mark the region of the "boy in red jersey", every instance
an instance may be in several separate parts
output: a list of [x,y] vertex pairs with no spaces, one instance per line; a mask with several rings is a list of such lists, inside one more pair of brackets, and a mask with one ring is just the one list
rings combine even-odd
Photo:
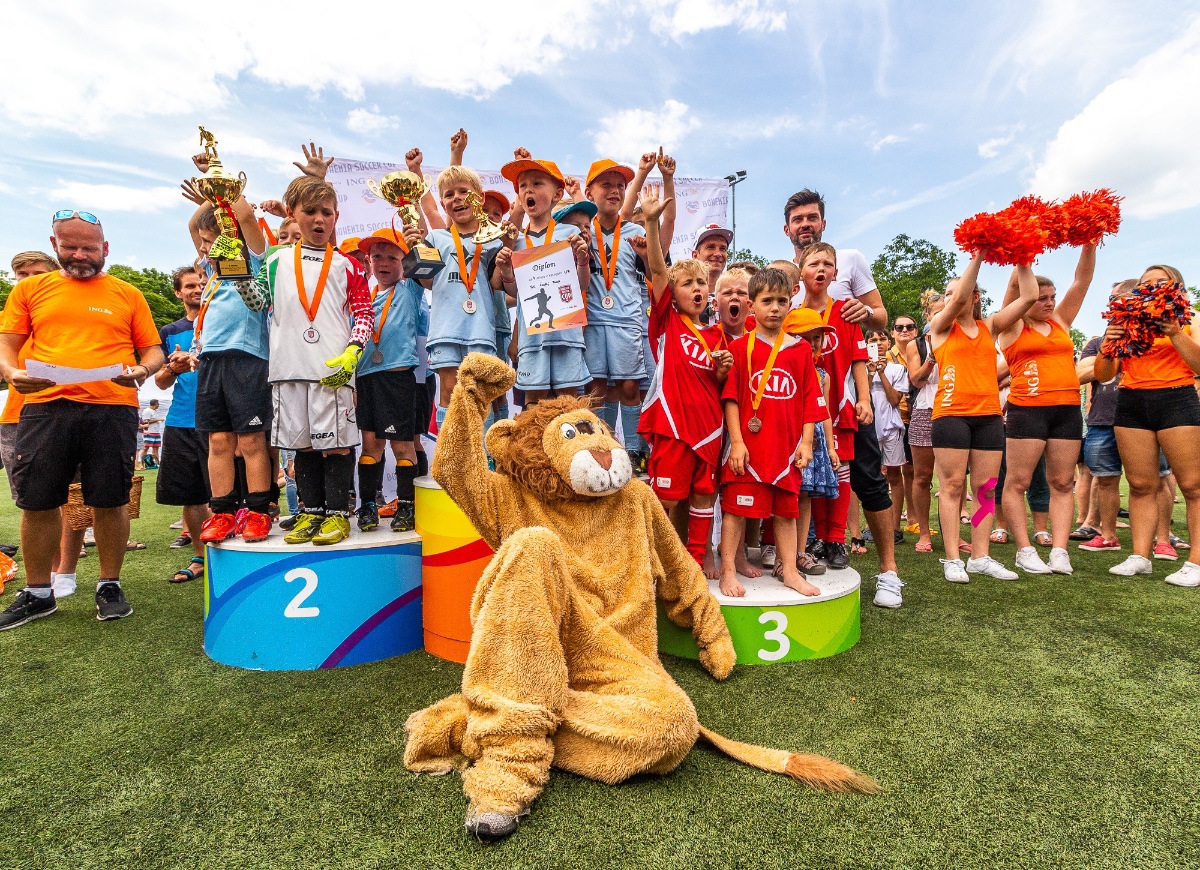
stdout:
[[755,329],[730,345],[734,366],[721,394],[730,442],[723,470],[720,592],[738,598],[746,593],[735,572],[736,551],[743,545],[746,518],[772,518],[783,584],[805,595],[819,595],[819,589],[806,581],[797,568],[797,530],[799,472],[811,459],[815,425],[827,416],[809,344],[781,331],[783,320],[789,309],[792,285],[783,271],[767,268],[752,276],[748,288],[756,323]]
[[694,260],[684,260],[667,269],[659,240],[659,218],[667,203],[648,190],[641,199],[646,235],[646,254],[651,275],[653,305],[650,317],[650,335],[657,362],[646,401],[642,409],[638,430],[652,445],[649,463],[650,485],[669,513],[681,499],[689,502],[686,547],[701,566],[713,523],[716,494],[716,468],[721,450],[723,423],[719,393],[734,362],[730,351],[713,349],[701,332],[698,320],[707,300],[708,267]]

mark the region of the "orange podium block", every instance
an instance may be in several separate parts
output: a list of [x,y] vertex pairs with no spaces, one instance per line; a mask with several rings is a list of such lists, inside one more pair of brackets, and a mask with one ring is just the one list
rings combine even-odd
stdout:
[[471,638],[470,605],[478,581],[494,553],[458,507],[430,476],[417,478],[415,485],[415,509],[416,529],[422,540],[422,612],[424,647],[431,655],[462,664],[466,662]]

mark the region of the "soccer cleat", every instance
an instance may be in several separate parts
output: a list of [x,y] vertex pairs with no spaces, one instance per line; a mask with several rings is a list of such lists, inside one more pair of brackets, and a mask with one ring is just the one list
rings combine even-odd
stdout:
[[830,569],[835,570],[845,569],[849,564],[849,558],[845,544],[838,541],[832,542],[825,542],[826,563]]
[[1160,542],[1155,544],[1153,551],[1153,558],[1159,560],[1165,560],[1176,561],[1178,558],[1178,553],[1173,546],[1165,542]]
[[226,513],[216,513],[209,517],[202,526],[200,538],[203,543],[215,543],[223,541],[232,536],[236,529],[236,520],[234,515]]
[[947,581],[953,583],[965,584],[970,582],[970,579],[964,568],[964,562],[960,559],[942,559],[940,560],[944,567],[944,576]]
[[876,579],[876,592],[873,603],[877,606],[893,609],[898,608],[903,604],[901,590],[905,585],[894,571],[888,571],[878,575]]
[[1136,554],[1132,554],[1122,562],[1110,568],[1108,573],[1120,576],[1124,576],[1147,575],[1152,573],[1153,568],[1150,560],[1142,556]]
[[244,542],[258,542],[266,539],[271,529],[272,520],[269,515],[257,512],[248,512],[241,533]]
[[761,566],[765,569],[774,567],[777,559],[777,551],[775,546],[771,544],[764,544],[761,548]]
[[133,610],[126,600],[122,589],[117,583],[105,582],[98,587],[95,596],[98,621],[104,621],[123,618],[132,614]]
[[378,510],[378,516],[381,518],[388,518],[394,516],[398,503],[398,499],[393,499],[392,501],[379,507]]
[[285,544],[301,544],[310,542],[313,538],[319,532],[323,517],[315,514],[307,513],[302,513],[296,516],[292,530],[284,538]]
[[399,532],[408,532],[415,530],[415,507],[413,502],[405,501],[399,501],[390,525],[392,531]]
[[318,531],[311,539],[314,545],[334,545],[344,540],[350,535],[350,526],[348,516],[339,513],[326,516]]
[[357,524],[359,529],[364,532],[373,530],[377,528],[379,524],[379,518],[375,502],[364,502],[357,512]]
[[235,515],[235,533],[241,536],[250,512],[245,506],[238,509]]
[[1121,547],[1119,540],[1115,538],[1108,540],[1104,539],[1099,533],[1095,537],[1078,545],[1080,550],[1092,552],[1120,551]]
[[1070,561],[1069,555],[1065,549],[1061,548],[1053,548],[1050,553],[1049,558],[1049,567],[1055,574],[1069,575],[1073,575],[1073,567]]
[[293,527],[299,514],[299,513],[279,519],[278,524],[281,531],[290,532]]
[[825,560],[827,556],[825,543],[819,539],[817,539],[807,546],[806,552],[818,560]]
[[1169,584],[1181,587],[1195,587],[1200,586],[1200,565],[1189,561],[1184,563],[1181,569],[1169,575],[1165,578],[1165,582]]
[[42,598],[35,596],[26,588],[21,591],[13,603],[0,614],[0,631],[13,629],[32,621],[52,614],[57,611],[57,603],[53,593],[49,597]]
[[966,569],[967,573],[980,574],[1001,580],[1015,580],[1019,578],[1018,574],[1006,568],[1000,563],[989,556],[986,556],[978,559],[972,558],[966,562]]
[[1042,575],[1053,573],[1051,567],[1044,562],[1032,546],[1019,549],[1015,558],[1015,567],[1027,573]]

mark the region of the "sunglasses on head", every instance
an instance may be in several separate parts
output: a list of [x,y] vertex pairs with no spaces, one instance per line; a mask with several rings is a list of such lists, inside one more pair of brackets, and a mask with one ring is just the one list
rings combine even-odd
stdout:
[[96,225],[100,225],[100,220],[93,214],[89,212],[64,209],[54,213],[52,220],[53,222],[68,220],[77,217],[86,222]]

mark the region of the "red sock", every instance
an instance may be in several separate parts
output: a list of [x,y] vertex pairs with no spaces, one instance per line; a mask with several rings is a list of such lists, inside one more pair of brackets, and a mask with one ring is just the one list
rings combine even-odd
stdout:
[[768,520],[763,520],[760,525],[760,546],[770,545],[774,546],[775,542],[773,523]]
[[[811,506],[811,513],[816,539],[822,541],[827,540],[829,525],[830,498],[812,498],[810,502]],[[804,530],[804,540],[807,541],[807,530]]]
[[849,482],[839,482],[839,495],[837,499],[830,502],[827,524],[829,537],[821,537],[823,541],[845,543],[846,529],[850,504],[851,488]]
[[707,543],[711,537],[714,515],[714,508],[703,508],[689,507],[688,532],[686,546],[687,550],[696,560],[698,564],[703,564]]

